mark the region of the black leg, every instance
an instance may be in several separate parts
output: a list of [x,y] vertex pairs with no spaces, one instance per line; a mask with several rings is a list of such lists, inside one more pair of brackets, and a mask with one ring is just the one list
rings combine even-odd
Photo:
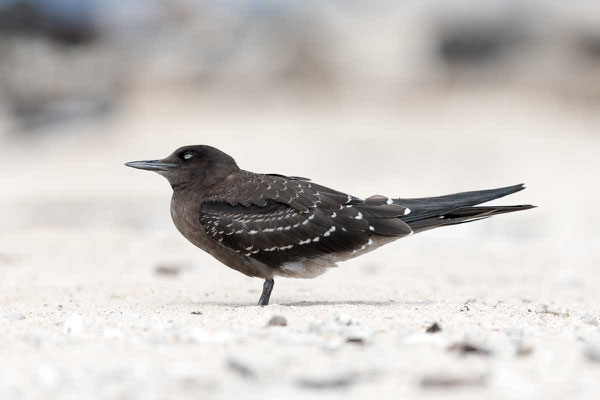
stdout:
[[274,286],[274,280],[272,279],[266,279],[263,285],[263,290],[258,303],[259,306],[264,306],[268,305],[271,293]]

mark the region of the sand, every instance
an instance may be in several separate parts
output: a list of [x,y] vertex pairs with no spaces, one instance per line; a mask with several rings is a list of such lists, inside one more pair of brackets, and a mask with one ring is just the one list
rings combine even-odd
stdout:
[[[597,176],[600,171],[600,115],[591,107],[572,106],[538,94],[474,90],[419,98],[409,104],[294,104],[275,101],[243,106],[182,95],[146,94],[124,101],[121,110],[107,119],[55,125],[35,134],[14,133],[6,123],[0,134],[0,207],[0,399],[154,399],[295,398],[596,399],[600,390],[600,222]],[[498,203],[534,203],[539,209],[416,235],[344,264],[314,280],[277,279],[269,307],[255,307],[263,283],[228,269],[184,240],[173,227],[168,214],[170,187],[160,176],[122,167],[123,161],[163,157],[178,146],[193,143],[213,144],[234,155],[244,169],[304,176],[362,197],[375,194],[417,197],[527,182],[528,189]]]

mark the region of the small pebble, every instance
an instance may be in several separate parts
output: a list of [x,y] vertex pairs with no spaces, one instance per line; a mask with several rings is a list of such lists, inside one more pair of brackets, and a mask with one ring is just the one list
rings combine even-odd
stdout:
[[515,351],[515,355],[519,357],[525,357],[530,355],[533,354],[534,350],[535,349],[531,346],[523,343],[518,343]]
[[584,350],[584,354],[587,359],[592,362],[596,363],[600,363],[600,347],[596,345],[589,344]]
[[275,315],[268,321],[267,326],[287,326],[287,319],[284,317],[279,315]]
[[171,277],[175,277],[179,275],[182,271],[182,267],[178,265],[168,264],[160,264],[155,267],[154,271],[156,275],[166,276]]
[[365,343],[365,339],[361,337],[348,337],[346,340],[346,342],[350,343],[359,344],[363,344]]
[[228,367],[233,371],[245,378],[255,378],[256,374],[249,366],[244,363],[234,359],[229,359],[227,363]]
[[436,333],[442,330],[442,329],[438,323],[436,322],[433,323],[433,324],[426,329],[426,333]]
[[338,376],[302,378],[296,381],[296,384],[301,387],[318,390],[327,389],[334,389],[347,387],[356,383],[360,380],[360,376],[355,373],[347,373],[349,374],[336,375]]
[[467,342],[462,342],[460,343],[456,343],[448,347],[448,350],[451,351],[457,352],[462,355],[474,354],[478,355],[487,356],[491,355],[491,351],[487,349],[478,346]]
[[486,384],[487,378],[485,375],[468,376],[455,376],[443,374],[437,374],[435,375],[428,375],[423,377],[420,382],[420,386],[427,389],[438,388],[464,387],[483,386]]

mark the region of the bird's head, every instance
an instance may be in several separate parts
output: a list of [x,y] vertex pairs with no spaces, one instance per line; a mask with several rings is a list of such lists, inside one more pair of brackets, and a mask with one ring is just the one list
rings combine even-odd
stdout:
[[174,189],[182,188],[192,186],[209,186],[226,177],[239,169],[234,159],[225,153],[213,147],[204,145],[194,145],[181,147],[167,157],[159,160],[133,161],[124,165],[134,168],[153,171],[165,177]]

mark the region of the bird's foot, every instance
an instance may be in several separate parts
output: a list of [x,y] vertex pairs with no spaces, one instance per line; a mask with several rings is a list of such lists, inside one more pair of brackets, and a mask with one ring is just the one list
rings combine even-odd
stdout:
[[258,306],[264,306],[268,305],[271,293],[274,286],[274,280],[272,279],[266,279],[263,285],[263,289],[262,293],[258,302]]

